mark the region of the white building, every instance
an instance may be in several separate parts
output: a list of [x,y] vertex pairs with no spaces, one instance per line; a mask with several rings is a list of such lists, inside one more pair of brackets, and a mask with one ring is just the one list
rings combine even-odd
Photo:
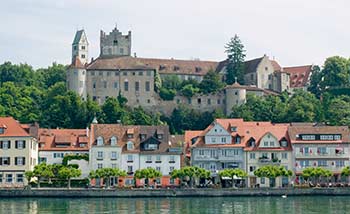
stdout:
[[11,117],[1,117],[0,120],[0,186],[4,187],[8,187],[23,186],[28,182],[25,177],[24,173],[27,171],[33,170],[38,160],[38,147],[36,138],[34,137],[38,129],[37,125],[22,125]]

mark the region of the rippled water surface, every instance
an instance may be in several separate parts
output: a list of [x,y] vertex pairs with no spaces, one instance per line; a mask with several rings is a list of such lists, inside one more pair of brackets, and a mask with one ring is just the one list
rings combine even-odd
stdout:
[[0,199],[0,213],[12,214],[24,213],[37,214],[55,213],[53,214],[74,213],[101,213],[105,214],[112,213],[191,213],[232,213],[237,214],[244,213],[282,213],[286,214],[315,213],[319,214],[324,213],[350,213],[350,197],[335,197],[316,196],[312,197],[290,197],[286,198],[274,197],[252,197],[198,198],[121,198],[66,198],[62,199],[50,198],[22,198]]

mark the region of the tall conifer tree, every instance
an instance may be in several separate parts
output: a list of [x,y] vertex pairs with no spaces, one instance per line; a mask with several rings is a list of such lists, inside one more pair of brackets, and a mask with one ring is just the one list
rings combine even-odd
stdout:
[[227,54],[227,59],[228,63],[226,69],[226,83],[228,84],[232,84],[234,83],[236,78],[237,78],[237,80],[240,84],[244,84],[244,67],[245,53],[244,46],[238,36],[239,35],[235,35],[226,45],[225,47],[225,51]]

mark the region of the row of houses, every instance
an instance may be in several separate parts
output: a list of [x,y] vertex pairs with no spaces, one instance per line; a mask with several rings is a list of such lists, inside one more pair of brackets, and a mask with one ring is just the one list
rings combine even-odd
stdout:
[[[102,168],[117,168],[127,171],[127,177],[111,181],[113,185],[134,185],[134,172],[139,169],[153,168],[161,172],[163,176],[155,182],[163,186],[178,185],[178,180],[171,179],[170,172],[186,165],[192,165],[210,170],[212,177],[215,178],[221,170],[228,168],[239,168],[244,170],[249,174],[244,184],[249,187],[260,186],[283,186],[295,182],[302,182],[301,173],[306,167],[322,167],[330,170],[333,174],[333,181],[339,181],[341,172],[344,167],[349,165],[350,132],[348,126],[328,126],[323,124],[305,123],[284,123],[276,124],[269,122],[248,122],[241,119],[217,119],[204,130],[192,131],[186,131],[184,135],[171,135],[168,126],[143,126],[112,124],[98,124],[95,119],[90,127],[85,129],[49,129],[41,128],[36,124],[21,124],[12,117],[1,117],[0,122],[0,186],[11,186],[22,185],[26,183],[24,173],[29,170],[33,170],[35,165],[44,162],[51,164],[62,164],[65,155],[88,155],[89,161],[80,158],[69,160],[69,164],[78,164],[82,172],[82,178],[87,177],[90,171]],[[294,172],[294,176],[274,179],[259,178],[254,175],[254,170],[267,165],[282,166]]]
[[[348,126],[328,126],[323,124],[305,123],[296,123],[276,124],[269,122],[248,122],[241,119],[217,119],[203,131],[188,131],[185,133],[186,147],[186,156],[191,159],[191,164],[197,166],[210,170],[213,176],[217,175],[219,171],[228,168],[240,168],[244,170],[248,173],[247,186],[252,187],[257,185],[262,186],[283,186],[294,182],[298,183],[302,181],[301,175],[303,170],[308,167],[321,167],[330,170],[333,174],[333,181],[339,181],[341,178],[341,171],[345,166],[349,166],[350,153],[349,155],[350,132]],[[282,166],[289,170],[293,171],[295,176],[290,178],[286,177],[282,177],[277,179],[257,178],[254,174],[254,170],[266,165],[273,165]]]
[[[175,169],[180,169],[182,162],[182,148],[183,136],[170,135],[168,126],[127,126],[119,124],[97,124],[96,120],[91,124],[90,128],[84,129],[49,129],[39,128],[38,124],[29,125],[20,123],[11,117],[0,118],[0,186],[11,186],[22,185],[26,183],[24,175],[25,171],[33,170],[34,166],[42,162],[49,164],[62,164],[63,158],[67,155],[89,155],[89,161],[82,159],[76,159],[69,160],[69,164],[78,164],[82,172],[82,178],[87,177],[90,171],[102,168],[118,168],[126,171],[128,175],[122,179],[112,181],[112,185],[132,185],[134,182],[133,175],[137,169],[153,168],[161,172],[163,176],[156,181],[163,186],[176,185],[178,181],[170,178],[170,173]],[[100,181],[95,184],[99,185]]]

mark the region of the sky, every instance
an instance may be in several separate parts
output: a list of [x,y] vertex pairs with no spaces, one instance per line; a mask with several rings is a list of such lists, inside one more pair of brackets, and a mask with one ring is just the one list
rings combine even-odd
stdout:
[[54,62],[65,64],[69,64],[71,59],[71,46],[76,30],[85,29],[89,42],[89,57],[99,57],[99,34],[101,29],[108,33],[117,25],[124,35],[130,30],[132,31],[132,53],[136,52],[138,57],[159,58],[193,59],[221,61],[226,58],[224,45],[237,33],[246,49],[246,60],[259,57],[265,54],[276,60],[283,66],[291,66],[311,64],[322,65],[327,57],[338,55],[348,58],[350,54],[350,12],[350,1],[345,0],[207,0],[55,0],[2,0],[0,10],[0,63],[7,61],[14,63],[27,63],[36,68],[49,66]]

